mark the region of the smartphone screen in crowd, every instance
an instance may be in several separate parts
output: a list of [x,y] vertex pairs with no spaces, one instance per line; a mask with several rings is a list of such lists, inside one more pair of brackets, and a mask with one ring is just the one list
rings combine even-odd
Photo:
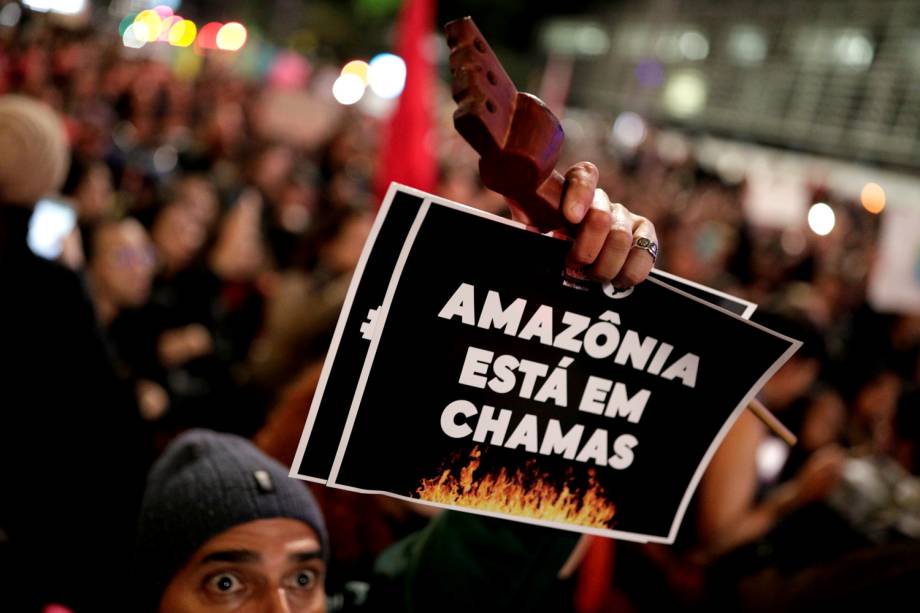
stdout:
[[42,199],[37,204],[30,220],[27,242],[30,248],[36,255],[51,260],[57,259],[62,253],[64,240],[76,225],[76,214],[74,210],[62,202],[51,199]]

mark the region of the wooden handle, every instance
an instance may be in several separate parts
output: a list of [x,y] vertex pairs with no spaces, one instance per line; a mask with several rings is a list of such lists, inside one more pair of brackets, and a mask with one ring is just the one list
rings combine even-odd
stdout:
[[454,114],[454,126],[480,155],[480,174],[484,185],[510,199],[526,213],[531,223],[542,231],[571,229],[560,211],[564,181],[562,175],[555,171],[564,138],[560,122],[537,97],[518,91],[489,45],[469,16],[446,24],[445,31],[450,52],[449,64],[452,77],[452,95],[458,106]]
[[747,408],[750,411],[757,417],[772,431],[785,442],[790,446],[794,446],[797,442],[797,436],[781,423],[777,417],[758,400],[754,399],[749,404]]

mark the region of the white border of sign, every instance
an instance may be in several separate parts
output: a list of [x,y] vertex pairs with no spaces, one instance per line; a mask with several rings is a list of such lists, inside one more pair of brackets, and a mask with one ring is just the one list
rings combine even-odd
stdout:
[[[653,277],[662,277],[665,281],[672,280],[677,283],[683,284],[697,288],[707,293],[724,299],[730,301],[745,305],[745,311],[739,316],[747,321],[752,316],[758,305],[755,303],[724,292],[678,276],[656,268],[651,273]],[[680,288],[670,286],[674,289],[680,291]],[[718,307],[718,305],[708,303],[712,306]]]

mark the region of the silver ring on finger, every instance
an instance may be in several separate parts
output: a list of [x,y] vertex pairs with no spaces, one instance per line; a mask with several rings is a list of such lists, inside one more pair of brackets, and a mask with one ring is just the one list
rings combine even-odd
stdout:
[[632,246],[634,248],[648,252],[651,256],[653,260],[653,265],[656,261],[659,253],[659,245],[653,240],[643,236],[639,236],[634,238]]

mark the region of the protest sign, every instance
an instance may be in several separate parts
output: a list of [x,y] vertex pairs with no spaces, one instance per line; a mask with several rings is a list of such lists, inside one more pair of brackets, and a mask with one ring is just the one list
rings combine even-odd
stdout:
[[425,199],[412,225],[393,270],[382,306],[376,311],[375,327],[328,482],[344,489],[382,493],[423,503],[639,541],[673,542],[684,512],[702,472],[728,428],[762,384],[798,348],[798,343],[709,305],[654,278],[628,292],[612,292],[599,285],[571,286],[563,277],[568,242],[530,232],[458,205]]
[[[392,184],[383,202],[353,277],[351,286],[342,309],[290,473],[292,477],[326,484],[370,341],[374,316],[382,303],[390,278],[406,237],[424,199],[428,198],[434,206],[455,206],[455,203],[397,184]],[[653,270],[650,276],[747,319],[756,309],[756,304],[658,270]]]

